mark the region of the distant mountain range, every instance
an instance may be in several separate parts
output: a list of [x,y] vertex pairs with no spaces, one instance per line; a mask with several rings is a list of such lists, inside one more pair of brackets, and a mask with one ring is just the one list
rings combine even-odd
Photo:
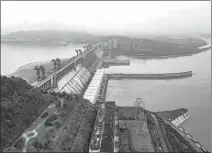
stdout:
[[126,40],[142,40],[139,38],[133,38],[128,36],[116,35],[102,36],[94,35],[89,33],[81,32],[62,31],[60,30],[35,30],[31,31],[24,31],[14,32],[1,36],[2,43],[7,42],[37,42],[55,42],[53,41],[59,42],[63,41],[78,42],[82,42],[101,41],[105,41],[109,39],[117,39],[125,41]]
[[58,30],[41,30],[37,31],[22,31],[10,33],[2,36],[1,39],[4,40],[14,40],[31,41],[72,41],[76,42],[80,41],[90,41],[95,39],[97,37],[92,34],[79,32],[62,31]]
[[[24,31],[14,32],[1,36],[1,39],[2,43],[7,42],[59,42],[63,41],[78,42],[83,42],[100,41],[104,41],[110,39],[118,39],[124,41],[129,41],[138,42],[142,40],[143,43],[147,41],[148,42],[153,40],[158,41],[162,41],[172,43],[178,43],[178,41],[186,40],[190,39],[191,40],[189,37],[185,38],[167,37],[169,36],[161,37],[157,37],[149,39],[137,38],[128,36],[118,35],[100,36],[84,32],[76,32],[61,30],[32,30],[30,31]],[[201,37],[210,38],[211,38],[211,34],[203,34],[205,35]],[[198,39],[195,40],[199,41]],[[191,39],[194,40],[194,38]]]

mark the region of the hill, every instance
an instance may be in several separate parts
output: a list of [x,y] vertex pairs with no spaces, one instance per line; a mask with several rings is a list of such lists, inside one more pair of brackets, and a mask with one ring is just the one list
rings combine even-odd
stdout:
[[127,38],[120,40],[119,39],[118,47],[114,49],[112,49],[112,56],[126,55],[134,57],[143,58],[159,58],[163,57],[180,56],[192,55],[206,50],[201,49],[197,48],[207,44],[207,42],[203,40],[195,38],[181,38],[175,39],[177,38],[170,38],[162,37],[159,39],[160,38],[156,39],[149,40],[151,39],[135,38]]
[[48,95],[42,93],[40,90],[36,89],[31,86],[24,80],[20,78],[1,76],[1,149],[5,147],[7,147],[12,144],[12,143],[19,135],[23,133],[26,128],[32,123],[34,119],[36,119],[39,114],[54,100],[54,96],[46,96]]
[[62,41],[66,40],[74,42],[81,42],[90,41],[94,39],[96,37],[93,35],[88,33],[78,32],[65,31],[55,30],[38,30],[36,31],[20,31],[7,34],[2,36],[1,39],[4,41],[2,42],[17,41],[38,41],[42,42],[57,41]]
[[[74,151],[84,152],[88,151],[88,147],[96,116],[96,111],[93,105],[88,101],[83,99],[77,95],[73,95],[62,93],[51,93],[43,92],[26,83],[26,81],[20,78],[1,76],[1,146],[1,151],[16,151],[21,152],[25,149],[30,152],[39,151],[64,151],[69,148]],[[30,136],[34,130],[38,135],[34,138],[30,139],[31,143],[27,144],[26,138],[22,134],[31,131]],[[72,144],[71,148],[67,145]],[[23,147],[26,142],[25,148]],[[64,143],[67,143],[64,147]]]

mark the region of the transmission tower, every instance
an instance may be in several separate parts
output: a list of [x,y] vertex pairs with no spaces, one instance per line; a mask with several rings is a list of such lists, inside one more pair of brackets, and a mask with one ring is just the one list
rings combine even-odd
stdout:
[[148,132],[145,131],[144,128],[145,123],[144,123],[146,119],[145,110],[145,103],[142,98],[137,98],[135,104],[136,108],[135,121],[137,123],[137,127],[136,134],[137,132],[140,136],[141,134],[139,147],[145,148],[149,149],[149,146],[146,146],[144,140],[147,141],[148,141]]
[[137,133],[141,133],[139,132],[143,131],[143,125],[145,124],[143,124],[145,120],[145,102],[141,99],[143,98],[137,98],[135,104],[136,108],[135,121],[137,124]]

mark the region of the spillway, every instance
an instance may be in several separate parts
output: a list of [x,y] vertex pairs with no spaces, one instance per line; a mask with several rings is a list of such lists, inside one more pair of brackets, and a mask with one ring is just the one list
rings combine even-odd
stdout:
[[88,81],[91,75],[91,74],[86,68],[81,65],[83,64],[78,64],[76,67],[76,71],[72,70],[67,74],[60,80],[58,82],[58,91],[62,92],[64,91],[68,93],[79,94],[81,94],[83,90],[83,89]]

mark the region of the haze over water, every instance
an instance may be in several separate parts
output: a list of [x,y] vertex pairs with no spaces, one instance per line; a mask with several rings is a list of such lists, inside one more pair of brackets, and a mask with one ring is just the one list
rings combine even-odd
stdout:
[[65,47],[63,46],[52,46],[48,45],[48,46],[28,45],[6,44],[1,44],[1,74],[6,75],[7,75],[15,71],[20,67],[26,64],[33,63],[33,62],[46,61],[57,58],[70,58],[76,55],[75,49],[82,49],[83,44],[72,44]]
[[146,103],[146,109],[153,111],[161,111],[172,110],[180,108],[187,108],[192,115],[187,121],[181,125],[201,144],[208,150],[211,150],[210,146],[211,144],[210,136],[211,124],[211,97],[211,50],[191,56],[180,57],[176,58],[147,60],[136,59],[125,57],[118,57],[124,59],[130,59],[130,66],[112,66],[105,70],[109,73],[167,73],[187,71],[193,71],[193,76],[188,78],[179,79],[171,80],[110,80],[108,86],[106,100],[109,101],[115,101],[117,105],[123,106],[125,105],[130,106],[134,105],[134,101],[141,95]]

